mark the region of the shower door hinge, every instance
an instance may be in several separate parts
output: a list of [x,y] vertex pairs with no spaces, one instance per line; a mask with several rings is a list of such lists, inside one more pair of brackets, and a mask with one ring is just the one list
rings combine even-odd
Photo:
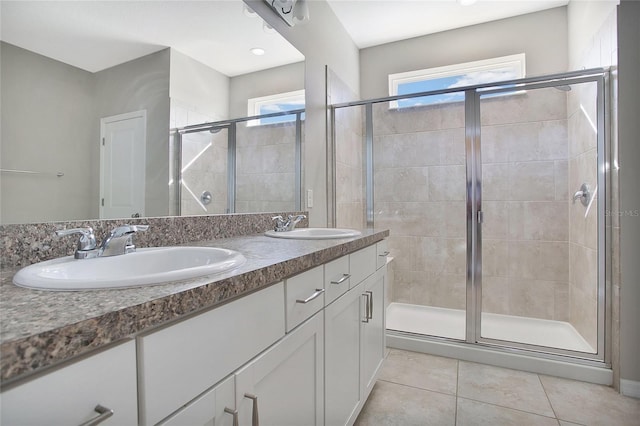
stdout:
[[105,201],[103,197],[101,200],[101,206],[104,207],[105,203]]
[[102,140],[102,144],[104,147],[105,143],[105,139],[103,136]]
[[482,224],[484,220],[483,215],[483,211],[478,211],[477,214],[477,222],[480,224]]

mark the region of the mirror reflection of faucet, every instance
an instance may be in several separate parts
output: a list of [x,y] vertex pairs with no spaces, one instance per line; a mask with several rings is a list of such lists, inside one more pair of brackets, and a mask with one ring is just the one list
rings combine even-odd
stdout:
[[307,217],[302,214],[297,216],[289,215],[287,220],[284,220],[282,216],[276,216],[271,219],[275,221],[275,226],[274,230],[277,232],[281,232],[290,231],[294,229],[297,224],[301,221]]
[[588,206],[590,201],[591,201],[591,192],[590,187],[587,183],[583,183],[580,188],[579,191],[575,192],[573,196],[573,201],[575,204],[575,201],[579,199],[581,201],[582,205],[586,207]]
[[140,231],[145,231],[150,227],[147,225],[124,225],[114,229],[103,241],[99,248],[97,246],[96,239],[92,227],[57,230],[55,233],[58,236],[63,236],[77,234],[81,234],[76,250],[74,254],[75,259],[87,259],[99,257],[104,257],[120,255],[135,252],[136,247],[133,243],[132,238],[133,234]]

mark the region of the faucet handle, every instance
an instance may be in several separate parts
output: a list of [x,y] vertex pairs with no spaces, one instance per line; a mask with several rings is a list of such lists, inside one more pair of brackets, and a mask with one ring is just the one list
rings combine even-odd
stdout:
[[81,234],[80,238],[77,245],[77,251],[85,251],[92,250],[96,248],[96,239],[92,227],[87,227],[85,228],[76,228],[56,230],[55,233],[58,237],[77,234]]
[[131,225],[127,224],[122,226],[117,227],[111,231],[111,237],[119,237],[141,231],[146,231],[149,227],[149,225]]
[[283,217],[280,215],[271,218],[276,222],[274,230],[277,232],[284,231],[285,231],[287,226],[288,226],[289,221],[285,221]]

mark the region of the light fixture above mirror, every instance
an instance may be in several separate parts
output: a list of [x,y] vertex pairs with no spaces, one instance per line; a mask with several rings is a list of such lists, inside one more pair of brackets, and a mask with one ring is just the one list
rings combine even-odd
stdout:
[[303,23],[309,20],[309,12],[307,0],[264,0],[289,26],[292,26]]

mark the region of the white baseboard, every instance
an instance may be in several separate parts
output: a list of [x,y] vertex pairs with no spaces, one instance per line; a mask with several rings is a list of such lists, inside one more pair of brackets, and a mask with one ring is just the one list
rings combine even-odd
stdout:
[[620,379],[620,393],[626,396],[637,398],[640,398],[640,381],[634,381],[630,380]]

